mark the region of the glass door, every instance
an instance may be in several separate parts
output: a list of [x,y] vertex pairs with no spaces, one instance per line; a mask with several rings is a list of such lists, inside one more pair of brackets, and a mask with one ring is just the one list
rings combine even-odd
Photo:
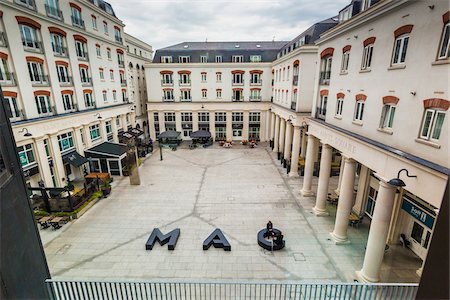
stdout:
[[424,260],[426,257],[427,252],[430,239],[431,239],[431,231],[429,231],[427,227],[423,226],[420,222],[413,221],[412,227],[410,233],[411,246],[411,250],[415,253],[422,259]]

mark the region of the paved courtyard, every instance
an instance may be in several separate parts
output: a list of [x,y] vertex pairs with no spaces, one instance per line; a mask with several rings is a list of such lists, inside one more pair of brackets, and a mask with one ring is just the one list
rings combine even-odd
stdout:
[[[166,279],[199,280],[266,280],[351,281],[355,278],[354,271],[361,269],[369,227],[349,228],[350,245],[333,245],[328,234],[333,230],[335,206],[328,207],[332,214],[328,217],[315,217],[311,212],[315,198],[304,198],[299,195],[302,180],[298,178],[288,178],[273,154],[264,144],[252,150],[241,146],[230,149],[220,149],[216,145],[208,149],[181,149],[177,151],[163,150],[164,161],[160,161],[158,151],[146,159],[140,169],[141,186],[130,186],[127,178],[115,180],[111,196],[98,202],[81,218],[66,225],[60,231],[40,230],[51,273],[54,278],[77,279],[135,279],[139,280]],[[415,282],[419,279],[414,273],[421,263],[406,250],[401,248],[386,255],[382,277],[385,282]],[[284,250],[272,253],[264,250],[258,246],[256,236],[258,231],[264,227],[268,220],[272,221],[275,227],[283,231],[287,244]],[[167,245],[162,247],[156,244],[152,251],[145,251],[145,244],[154,227],[165,233],[179,227],[181,231],[175,251],[167,251]],[[233,251],[227,252],[212,247],[207,251],[202,251],[202,243],[215,228],[220,228],[231,244]],[[330,191],[337,186],[337,177],[332,177]]]

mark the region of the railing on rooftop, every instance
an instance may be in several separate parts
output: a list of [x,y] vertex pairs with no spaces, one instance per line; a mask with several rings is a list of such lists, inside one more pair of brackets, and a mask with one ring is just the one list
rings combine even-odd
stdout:
[[397,283],[326,283],[296,283],[292,282],[286,283],[269,282],[265,283],[251,282],[183,282],[168,281],[164,282],[136,281],[95,281],[55,280],[46,280],[50,300],[72,299],[76,300],[87,299],[125,299],[129,300],[166,299],[197,299],[201,300],[218,299],[222,300],[233,299],[331,299],[362,299],[366,300],[385,299],[400,299],[404,300],[415,299],[419,284]]

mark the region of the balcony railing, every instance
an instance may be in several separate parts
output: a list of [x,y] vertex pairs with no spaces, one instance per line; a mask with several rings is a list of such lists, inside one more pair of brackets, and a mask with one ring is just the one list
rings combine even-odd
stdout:
[[47,112],[43,113],[39,113],[39,117],[45,117],[52,116],[56,114],[56,110],[55,106],[51,106],[46,108]]
[[299,85],[298,84],[298,75],[294,75],[293,78],[293,83],[291,83],[295,86]]
[[91,109],[96,108],[96,104],[95,101],[87,102],[85,100],[85,106],[87,109]]
[[40,41],[34,40],[30,40],[22,38],[22,43],[25,49],[25,50],[29,51],[38,52],[42,52],[43,50],[42,44]]
[[5,87],[8,86],[16,86],[15,74],[11,72],[1,72],[0,75],[0,84]]
[[174,102],[174,98],[172,98],[174,97],[170,98],[163,96],[162,99],[163,102]]
[[14,112],[14,114],[13,112],[10,118],[9,117],[10,122],[14,122],[24,120],[25,118],[25,117],[24,113],[22,109],[18,109],[20,110]]
[[77,53],[78,60],[87,61],[89,60],[88,52],[86,51],[84,51],[80,53]]
[[242,102],[244,101],[244,97],[243,96],[237,97],[233,96],[232,99],[233,102]]
[[186,98],[180,97],[180,102],[192,102],[192,99],[190,98]]
[[254,96],[251,95],[249,98],[250,101],[260,101],[262,100],[262,96],[256,96],[252,95]]
[[127,85],[127,81],[124,79],[122,80],[121,81],[121,86],[124,87]]
[[69,86],[73,85],[73,80],[71,76],[66,76],[68,77],[62,78],[64,79],[59,81],[61,87],[62,86]]
[[191,85],[191,81],[189,80],[187,81],[179,81],[179,85],[182,86],[190,86]]
[[164,86],[173,86],[173,80],[161,80],[161,85]]
[[124,61],[118,61],[118,64],[120,68],[124,68],[125,66],[125,65]]
[[331,73],[330,71],[324,71],[326,72],[321,72],[320,75],[320,84],[325,85],[329,85],[329,84]]
[[14,2],[22,6],[32,10],[36,10],[36,6],[34,0],[15,0]]
[[45,8],[47,16],[53,18],[63,21],[63,16],[62,12],[59,8],[45,4]]
[[68,57],[68,52],[66,47],[61,46],[52,44],[52,47],[54,55],[57,56],[64,57]]
[[78,110],[78,104],[76,103],[72,103],[70,108],[65,109],[64,112],[67,113],[77,112]]
[[275,85],[274,84],[274,79],[272,79],[271,82],[271,86]]
[[326,108],[316,107],[315,117],[322,120],[325,120],[326,116]]
[[31,80],[33,86],[46,86],[50,85],[49,79],[48,75],[40,75],[38,76],[34,76]]
[[74,26],[75,26],[79,27],[83,29],[85,29],[85,24],[83,19],[82,21],[82,19],[72,15],[71,18],[73,27]]
[[253,86],[258,86],[262,85],[262,79],[255,81],[250,81],[250,85]]
[[297,111],[296,110],[297,102],[296,101],[292,101],[291,104],[291,108],[290,106],[291,110]]
[[50,299],[114,299],[121,300],[126,299],[130,300],[145,299],[197,299],[201,300],[212,299],[230,300],[235,299],[350,299],[373,300],[401,299],[410,300],[415,299],[419,284],[401,283],[331,283],[288,282],[284,283],[276,282],[266,282],[262,283],[256,282],[187,282],[165,281],[106,281],[96,280],[83,281],[50,279],[46,281]]
[[85,78],[81,78],[82,86],[92,86],[92,78],[90,77],[83,77]]
[[115,36],[115,41],[120,44],[123,44],[123,38],[119,36]]
[[8,45],[6,37],[6,34],[2,31],[0,31],[0,47],[7,47]]
[[236,86],[240,86],[244,85],[244,80],[240,81],[232,81],[232,85]]

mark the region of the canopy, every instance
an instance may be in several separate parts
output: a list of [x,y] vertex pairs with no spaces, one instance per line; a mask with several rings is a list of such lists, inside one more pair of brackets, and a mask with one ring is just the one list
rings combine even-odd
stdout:
[[109,157],[116,158],[120,157],[128,151],[128,149],[127,145],[109,142],[104,142],[102,143],[86,150],[85,151],[86,156],[92,156],[89,154],[98,154]]
[[182,132],[174,131],[167,131],[160,133],[158,137],[159,138],[167,138],[171,139],[169,138],[175,139],[179,137],[181,133]]
[[211,137],[211,133],[209,131],[201,130],[197,130],[199,131],[192,132],[190,135],[191,138],[196,139],[205,138],[209,138]]
[[70,164],[76,167],[79,167],[84,164],[88,162],[88,160],[84,157],[75,151],[69,153],[64,155],[62,158],[63,162],[69,163]]
[[131,129],[127,132],[129,133],[136,137],[138,137],[144,134],[144,131],[140,130],[141,129],[133,128],[135,129]]

